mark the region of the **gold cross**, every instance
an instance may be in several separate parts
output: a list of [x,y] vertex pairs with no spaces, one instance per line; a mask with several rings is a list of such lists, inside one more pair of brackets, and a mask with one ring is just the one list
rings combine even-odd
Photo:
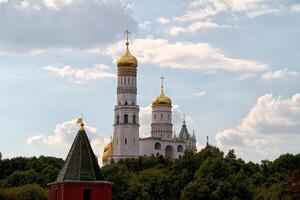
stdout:
[[161,79],[161,89],[163,89],[164,79],[163,75],[160,79]]
[[125,32],[126,36],[126,44],[129,44],[129,35],[131,32],[130,33],[127,29]]

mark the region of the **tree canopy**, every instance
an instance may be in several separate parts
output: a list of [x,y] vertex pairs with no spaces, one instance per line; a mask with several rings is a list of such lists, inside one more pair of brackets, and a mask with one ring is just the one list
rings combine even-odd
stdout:
[[[140,157],[136,159],[125,159],[115,163],[102,167],[102,171],[107,181],[113,182],[113,200],[123,199],[154,200],[158,199],[173,200],[185,200],[196,199],[214,200],[241,199],[245,200],[249,199],[264,200],[296,200],[300,199],[300,154],[295,155],[287,154],[282,155],[273,161],[263,160],[260,164],[251,162],[246,162],[236,156],[234,150],[231,150],[226,154],[216,147],[209,146],[196,153],[187,150],[184,155],[175,161],[171,161],[161,156]],[[47,199],[47,183],[54,181],[63,163],[62,159],[42,156],[41,157],[25,158],[21,157],[10,159],[5,159],[0,162],[0,199],[8,199],[15,200],[24,199],[29,199],[27,193],[37,195],[35,199]]]

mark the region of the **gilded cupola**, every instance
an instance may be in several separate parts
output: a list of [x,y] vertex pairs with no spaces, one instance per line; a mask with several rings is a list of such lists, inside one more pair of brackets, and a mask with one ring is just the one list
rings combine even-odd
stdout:
[[113,153],[113,143],[112,141],[104,147],[102,159],[102,162],[105,166],[108,162],[108,157],[112,155]]
[[125,54],[119,58],[117,60],[118,72],[118,76],[129,76],[136,77],[137,72],[137,68],[138,62],[136,58],[130,53],[129,48],[129,43],[128,39],[129,31],[126,31],[126,47]]
[[164,78],[162,76],[161,78],[161,91],[160,95],[153,99],[152,104],[152,106],[164,105],[165,106],[172,106],[172,100],[164,94],[163,82]]

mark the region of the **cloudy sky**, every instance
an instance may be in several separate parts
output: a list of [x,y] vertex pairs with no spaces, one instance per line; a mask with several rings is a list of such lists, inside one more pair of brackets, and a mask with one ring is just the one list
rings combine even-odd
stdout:
[[75,124],[76,118],[83,115],[87,125],[87,130],[96,154],[100,156],[104,144],[108,142],[113,130],[113,107],[116,103],[116,72],[115,59],[124,52],[124,30],[130,29],[131,51],[139,60],[138,77],[138,100],[141,110],[141,136],[150,135],[150,105],[152,98],[159,94],[160,77],[165,76],[165,92],[173,101],[175,131],[179,132],[181,124],[181,116],[186,113],[189,131],[195,130],[199,147],[204,146],[206,136],[210,136],[210,142],[225,151],[233,147],[239,156],[246,160],[259,161],[263,159],[273,159],[284,153],[300,153],[300,147],[300,12],[300,0],[196,0],[192,1],[174,0],[127,0],[0,0],[0,121],[2,125],[0,133],[0,150],[4,157],[43,155],[65,157],[78,128]]

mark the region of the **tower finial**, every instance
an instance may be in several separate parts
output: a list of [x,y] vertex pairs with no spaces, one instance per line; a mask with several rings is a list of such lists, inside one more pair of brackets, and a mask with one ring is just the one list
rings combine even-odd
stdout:
[[130,32],[127,30],[125,31],[126,37],[126,45],[128,48],[129,42],[129,36]]
[[183,123],[185,126],[186,122],[186,116],[187,115],[183,114]]
[[163,93],[164,85],[164,77],[162,75],[160,79],[161,79],[161,93]]
[[210,146],[209,145],[209,136],[207,136],[207,142],[206,147]]
[[84,130],[83,116],[82,118],[82,115],[79,119],[78,117],[77,124],[78,124],[82,127],[80,129],[81,131]]

